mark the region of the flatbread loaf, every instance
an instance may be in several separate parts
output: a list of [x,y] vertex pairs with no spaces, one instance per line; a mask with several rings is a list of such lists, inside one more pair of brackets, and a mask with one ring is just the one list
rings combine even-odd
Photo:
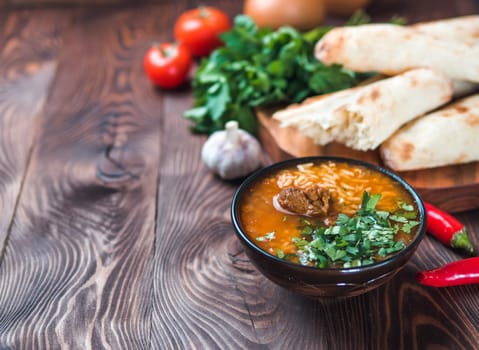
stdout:
[[[469,44],[479,44],[479,15],[472,15],[470,16],[465,16],[418,23],[411,25],[408,27],[425,34],[436,37],[437,39],[446,40],[454,40]],[[453,85],[454,97],[461,97],[472,93],[475,91],[479,90],[479,84],[470,81],[458,80],[454,80]]]
[[414,170],[475,161],[479,161],[479,94],[464,98],[432,113],[428,114],[409,123],[400,129],[381,145],[380,154],[385,164],[394,170],[399,171]]
[[275,113],[273,117],[281,122],[281,126],[285,127],[289,126],[296,127],[301,133],[312,138],[315,143],[323,145],[333,141],[338,141],[353,149],[366,151],[376,148],[402,125],[411,120],[448,102],[452,96],[452,84],[450,79],[440,72],[428,69],[417,69],[367,85],[345,90],[325,96],[308,100]]
[[[414,24],[408,27],[419,31],[425,34],[431,35],[439,39],[446,40],[454,40],[473,45],[479,44],[479,15],[472,15],[468,16],[464,16],[419,23]],[[479,89],[479,84],[466,81],[454,80],[453,82],[454,98],[461,97],[470,94]]]
[[465,16],[445,19],[427,22],[423,22],[414,24],[408,27],[419,31],[423,33],[431,35],[439,39],[455,40],[474,45],[479,43],[479,15],[471,15],[469,16]]
[[349,69],[359,72],[368,72],[372,71],[379,72],[389,75],[395,75],[411,69],[423,67],[436,69],[442,71],[452,79],[479,82],[479,45],[474,45],[454,40],[444,40],[435,36],[423,33],[415,29],[391,24],[369,24],[355,27],[340,27],[332,29],[316,44],[315,53],[317,58],[326,64],[338,63]]

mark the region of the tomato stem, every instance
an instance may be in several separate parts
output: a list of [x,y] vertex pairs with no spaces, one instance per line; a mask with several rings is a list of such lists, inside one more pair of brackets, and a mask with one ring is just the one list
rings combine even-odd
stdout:
[[199,15],[200,18],[206,18],[210,16],[208,9],[203,5],[199,5],[198,7]]
[[152,46],[156,48],[160,52],[163,57],[168,58],[174,56],[176,52],[177,46],[176,42],[172,44],[167,47],[164,47],[164,46],[160,44],[155,42]]

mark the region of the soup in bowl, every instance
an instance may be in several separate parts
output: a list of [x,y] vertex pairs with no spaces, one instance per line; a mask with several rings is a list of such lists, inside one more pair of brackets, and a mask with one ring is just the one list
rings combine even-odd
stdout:
[[398,176],[385,169],[365,162],[342,158],[326,157],[294,158],[263,168],[246,179],[238,189],[233,199],[231,211],[233,225],[251,260],[264,275],[283,287],[311,296],[350,296],[364,293],[385,282],[401,269],[414,252],[425,233],[424,205],[415,190]]

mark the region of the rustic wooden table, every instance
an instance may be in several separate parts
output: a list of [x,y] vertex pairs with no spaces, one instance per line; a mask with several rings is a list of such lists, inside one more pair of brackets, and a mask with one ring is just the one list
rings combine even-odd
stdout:
[[[150,42],[170,40],[173,22],[182,10],[194,6],[195,1],[180,0],[137,6],[121,6],[1,9],[0,16],[0,349],[213,349],[479,349],[479,286],[468,286],[445,289],[424,288],[414,281],[416,271],[461,258],[428,236],[410,263],[393,281],[364,296],[328,302],[308,299],[289,292],[269,282],[250,264],[233,232],[228,210],[237,183],[222,182],[208,173],[198,154],[206,137],[191,135],[181,113],[193,102],[190,89],[167,93],[152,88],[142,72],[142,57]],[[369,10],[375,20],[386,19],[395,14],[407,16],[411,22],[479,12],[477,1],[377,0]],[[469,228],[475,248],[479,249],[479,210],[457,215]],[[241,0],[210,1],[233,15],[241,12]]]

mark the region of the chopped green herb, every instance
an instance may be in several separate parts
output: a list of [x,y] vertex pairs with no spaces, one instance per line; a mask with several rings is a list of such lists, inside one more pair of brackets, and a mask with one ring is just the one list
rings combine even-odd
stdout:
[[408,219],[406,217],[397,215],[391,215],[389,216],[390,220],[401,223],[407,223],[408,221]]
[[402,211],[404,212],[400,212],[399,214],[404,217],[408,219],[415,219],[416,217],[416,213],[412,211],[411,212],[409,211]]
[[302,236],[307,235],[311,235],[313,232],[313,228],[310,226],[306,226],[301,230],[301,234]]
[[345,25],[348,26],[362,25],[370,22],[370,16],[363,10],[361,9],[354,12],[351,17],[346,23]]
[[419,225],[419,221],[413,220],[410,221],[406,223],[402,226],[402,229],[405,233],[410,234],[412,229],[418,225]]
[[276,254],[278,258],[283,259],[285,256],[284,252],[279,248],[276,249]]
[[266,241],[270,241],[274,239],[275,237],[275,231],[273,231],[268,233],[263,236],[256,237],[256,240],[261,242]]
[[307,225],[312,225],[312,223],[306,219],[305,218],[301,218],[297,221],[300,223],[298,224],[302,226]]
[[389,22],[392,24],[402,25],[406,25],[408,22],[406,18],[401,16],[395,15],[393,15]]
[[407,204],[403,202],[399,202],[398,204],[399,208],[403,209],[405,211],[410,211],[408,212],[414,211],[414,206],[410,204]]
[[[300,228],[301,238],[297,237],[292,239],[298,250],[297,257],[300,263],[306,265],[314,265],[318,267],[324,267],[340,265],[347,267],[361,266],[373,263],[377,260],[377,256],[384,258],[391,254],[404,249],[405,244],[402,240],[396,241],[395,236],[400,231],[410,234],[412,229],[419,224],[415,212],[412,219],[409,211],[404,211],[410,207],[398,204],[398,211],[393,213],[376,210],[381,194],[372,195],[364,191],[360,208],[354,216],[350,217],[340,213],[334,225],[327,227],[321,227],[306,220],[300,220]],[[407,218],[402,213],[408,213]]]
[[310,243],[306,240],[301,238],[295,237],[293,237],[292,240],[293,242],[300,251]]
[[286,222],[288,218],[289,217],[285,215],[284,217],[283,215],[282,222]]
[[381,196],[380,194],[376,194],[372,196],[367,192],[365,191],[363,194],[361,206],[361,209],[365,211],[370,210],[374,210]]

